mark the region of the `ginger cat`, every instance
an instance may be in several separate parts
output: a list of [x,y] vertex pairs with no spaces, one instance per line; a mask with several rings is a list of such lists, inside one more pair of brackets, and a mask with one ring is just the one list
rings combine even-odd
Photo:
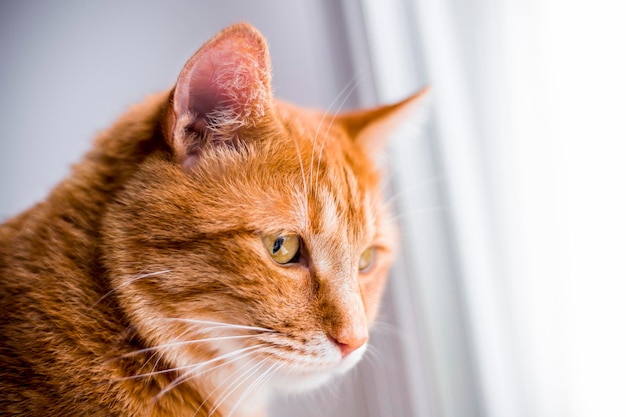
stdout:
[[380,173],[375,161],[391,131],[420,100],[420,93],[398,104],[332,116],[293,106],[272,98],[268,49],[262,35],[249,25],[237,23],[212,38],[186,63],[173,89],[136,106],[96,138],[93,148],[46,200],[0,226],[1,343],[0,348],[0,410],[3,415],[54,416],[264,416],[266,402],[274,391],[312,388],[353,367],[366,351],[369,327],[376,316],[394,250],[394,229],[378,189]]

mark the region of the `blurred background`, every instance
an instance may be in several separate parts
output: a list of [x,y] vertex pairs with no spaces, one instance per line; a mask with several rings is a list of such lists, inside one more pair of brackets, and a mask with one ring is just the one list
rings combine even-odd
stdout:
[[268,39],[274,66],[275,96],[308,106],[336,111],[398,100],[429,84],[433,87],[426,113],[416,116],[416,123],[395,137],[388,152],[392,176],[388,187],[402,230],[402,254],[392,275],[381,322],[374,332],[371,352],[355,371],[329,388],[276,401],[272,416],[444,417],[625,416],[626,328],[626,46],[625,5],[610,0],[362,0],[100,1],[3,1],[0,5],[0,219],[5,219],[41,200],[90,146],[92,138],[145,95],[171,87],[187,58],[204,42],[226,25],[244,20],[256,25]]

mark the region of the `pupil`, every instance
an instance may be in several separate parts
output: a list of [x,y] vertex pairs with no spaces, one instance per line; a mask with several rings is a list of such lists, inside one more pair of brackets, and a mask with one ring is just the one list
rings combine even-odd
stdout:
[[279,251],[282,246],[284,241],[284,237],[279,237],[279,238],[275,240],[272,251],[272,254],[275,254]]

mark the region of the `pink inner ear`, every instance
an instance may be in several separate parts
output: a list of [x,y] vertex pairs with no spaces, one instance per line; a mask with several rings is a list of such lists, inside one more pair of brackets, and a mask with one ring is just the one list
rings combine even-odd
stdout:
[[179,77],[174,98],[174,107],[177,118],[184,114],[192,113],[194,119],[186,126],[199,133],[205,132],[210,128],[223,124],[224,130],[232,130],[249,122],[251,118],[261,116],[269,94],[266,70],[265,51],[258,48],[259,44],[247,36],[236,36],[207,43],[187,64]]
[[229,91],[217,85],[216,81],[214,65],[210,55],[201,57],[200,60],[209,62],[198,62],[190,74],[189,81],[187,88],[187,98],[185,111],[189,112],[195,115],[195,119],[190,127],[193,131],[202,132],[206,129],[211,117],[215,117],[220,113],[224,113],[223,109],[228,109],[231,113],[236,114],[241,112],[240,106]]

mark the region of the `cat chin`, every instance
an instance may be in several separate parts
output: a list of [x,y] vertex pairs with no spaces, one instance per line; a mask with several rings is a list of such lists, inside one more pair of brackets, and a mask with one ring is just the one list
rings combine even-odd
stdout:
[[285,393],[299,393],[309,391],[324,385],[330,381],[335,375],[332,371],[321,371],[314,373],[313,372],[306,374],[302,373],[297,375],[293,374],[288,375],[275,381],[274,387],[279,391]]
[[308,391],[322,386],[326,384],[335,377],[345,374],[350,370],[362,359],[367,347],[365,344],[342,360],[336,367],[317,370],[295,370],[288,372],[281,377],[275,378],[275,388],[282,392],[291,393],[296,393]]

